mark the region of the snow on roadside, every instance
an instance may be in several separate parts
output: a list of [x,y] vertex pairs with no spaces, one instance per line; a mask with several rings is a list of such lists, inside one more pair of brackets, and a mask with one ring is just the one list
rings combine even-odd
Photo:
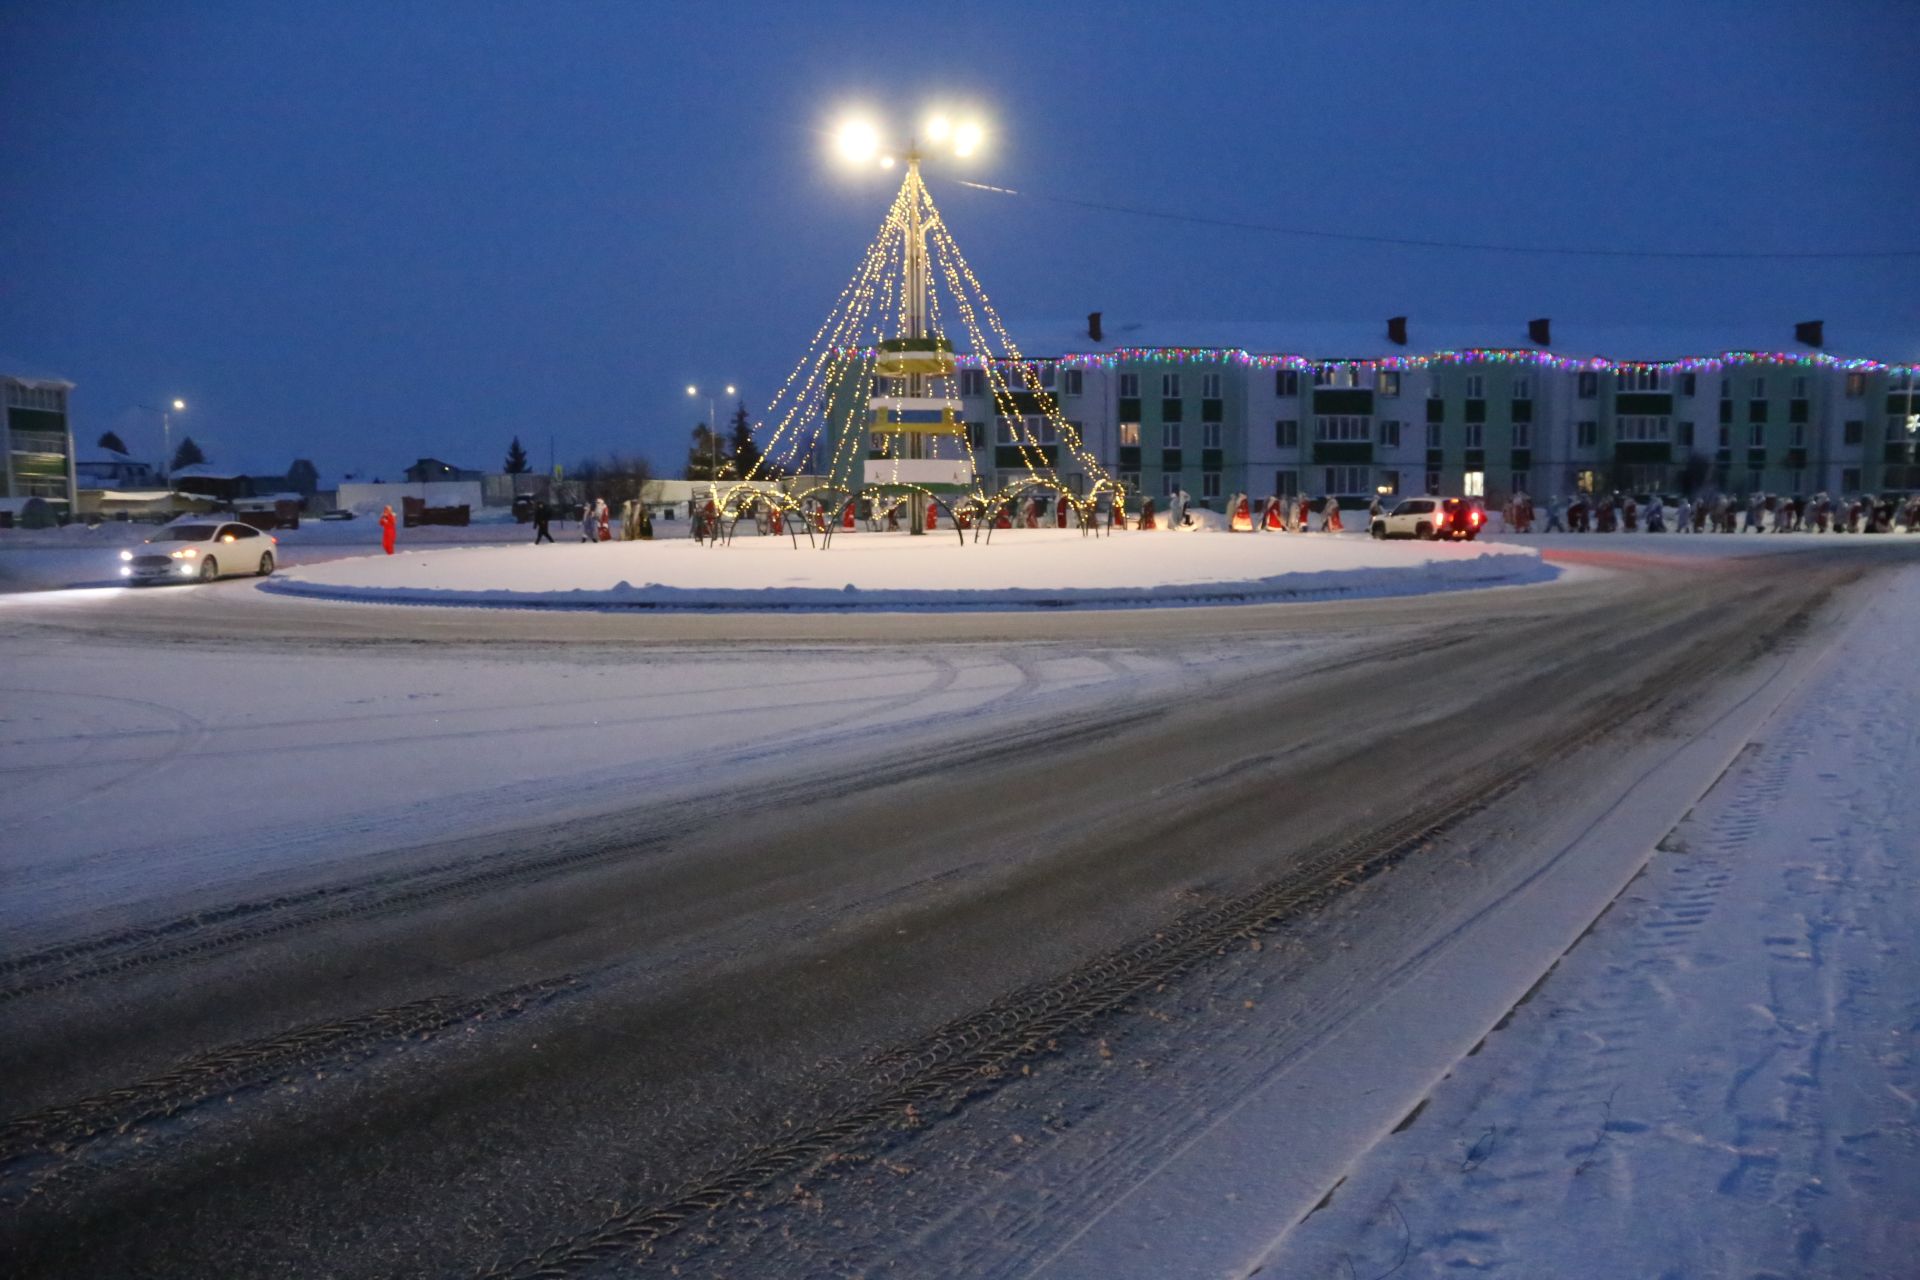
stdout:
[[1912,860],[1920,817],[1920,685],[1910,678],[1910,637],[1920,620],[1920,570],[1907,570],[1874,600],[1819,673],[1776,713],[1738,762],[1664,843],[1648,869],[1479,1053],[1462,1061],[1412,1126],[1385,1138],[1354,1167],[1336,1193],[1264,1259],[1263,1274],[1294,1276],[1394,1275],[1869,1277],[1910,1276],[1920,1243],[1914,1196],[1920,1185],[1920,963],[1920,871]]
[[1201,534],[1189,537],[1083,537],[1074,531],[1014,530],[989,544],[871,534],[842,538],[825,552],[794,548],[786,540],[750,538],[720,549],[683,542],[470,549],[338,561],[284,575],[267,588],[279,593],[366,602],[556,608],[774,609],[808,610],[1049,607],[1112,607],[1386,596],[1547,581],[1557,573],[1532,549],[1481,544],[1378,543],[1359,537]]

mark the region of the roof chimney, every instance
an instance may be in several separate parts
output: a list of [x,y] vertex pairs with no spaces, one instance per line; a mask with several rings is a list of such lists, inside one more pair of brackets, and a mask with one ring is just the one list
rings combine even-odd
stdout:
[[1090,340],[1097,343],[1103,340],[1102,311],[1093,311],[1087,314],[1087,333]]
[[1814,320],[1796,323],[1795,328],[1795,339],[1801,344],[1816,348],[1824,346],[1823,321]]
[[1529,340],[1535,344],[1543,347],[1551,345],[1551,335],[1550,318],[1544,317],[1529,320],[1527,327]]
[[1398,345],[1404,346],[1408,344],[1407,327],[1407,316],[1397,316],[1387,319],[1387,335],[1389,340]]

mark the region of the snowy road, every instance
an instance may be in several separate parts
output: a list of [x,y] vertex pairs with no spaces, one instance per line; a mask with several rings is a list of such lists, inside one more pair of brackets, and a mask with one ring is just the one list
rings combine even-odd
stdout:
[[[888,1261],[904,1274],[1010,1274],[1096,1241],[1093,1194],[1143,1187],[1196,1117],[1258,1093],[1267,1052],[1338,1010],[1369,1006],[1439,930],[1498,904],[1540,850],[1530,833],[1593,821],[1676,747],[1781,668],[1756,635],[1822,633],[1795,610],[1907,556],[1896,550],[1573,574],[1550,586],[1440,598],[1074,617],[560,618],[276,601],[237,583],[206,591],[65,593],[0,602],[5,678],[6,953],[1,959],[0,1236],[30,1274],[507,1272],[545,1248],[569,1268],[634,1253],[649,1228],[633,1215],[712,1171],[758,1167],[778,1135],[810,1135],[771,1207],[656,1246],[694,1270],[803,1275]],[[1088,964],[1239,894],[1305,877],[1317,849],[1494,779],[1502,799],[1460,821],[1508,837],[1477,858],[1414,858],[1289,920],[1265,952],[1233,952],[1167,983],[1150,1034],[1193,1023],[1120,1082],[1147,1001],[1084,1015],[997,1066],[1015,1078],[939,1125],[936,1063],[963,1043],[939,1030],[1017,991],[1016,1028],[1058,983],[1089,991]],[[1008,1200],[1048,1128],[1005,1132],[1009,1106],[1073,1128],[1086,1190],[1039,1214]],[[1330,1158],[1357,1159],[1374,1135],[1351,1117],[1329,1129]],[[1517,961],[1477,992],[1486,1002],[1539,976]],[[1568,890],[1592,915],[1613,892],[1594,874]],[[1285,1225],[1279,1201],[1251,1206],[1239,1229]],[[883,1119],[867,1111],[898,1088],[923,1101]],[[1512,764],[1552,741],[1544,767],[1512,782]],[[1665,792],[1706,788],[1673,765]]]

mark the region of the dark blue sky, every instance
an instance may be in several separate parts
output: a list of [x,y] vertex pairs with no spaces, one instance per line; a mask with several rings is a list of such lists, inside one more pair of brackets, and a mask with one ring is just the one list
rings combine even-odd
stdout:
[[[1912,3],[1691,3],[950,5],[909,49],[892,42],[908,6],[402,3],[10,3],[1,10],[0,356],[76,381],[76,429],[88,443],[109,426],[157,454],[158,418],[134,407],[179,395],[192,405],[181,425],[220,463],[266,470],[309,455],[324,471],[393,472],[423,452],[494,468],[516,431],[542,466],[551,432],[563,463],[617,446],[678,467],[690,423],[685,384],[734,381],[761,406],[801,353],[883,214],[892,182],[835,168],[823,133],[854,103],[907,124],[934,98],[978,104],[992,137],[966,176],[1035,192],[1246,220],[1411,237],[1648,248],[1907,249],[1920,245],[1920,91]],[[1005,314],[1194,319],[1565,316],[1614,323],[1810,318],[1912,329],[1920,307],[1916,261],[1649,263],[1356,246],[1126,217],[961,190],[928,172],[957,237]]]

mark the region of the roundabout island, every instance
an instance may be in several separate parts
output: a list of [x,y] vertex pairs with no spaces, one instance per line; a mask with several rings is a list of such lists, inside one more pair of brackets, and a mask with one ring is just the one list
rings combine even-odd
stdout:
[[1072,530],[1017,530],[989,544],[964,545],[898,534],[857,534],[838,539],[830,555],[796,551],[782,538],[744,538],[719,548],[684,540],[510,547],[452,547],[330,561],[286,572],[261,585],[274,594],[363,603],[592,611],[809,612],[1100,609],[1264,603],[1413,595],[1550,581],[1557,573],[1534,549],[1485,543],[1384,544],[1356,535],[1250,535],[1204,530],[1087,536]]

